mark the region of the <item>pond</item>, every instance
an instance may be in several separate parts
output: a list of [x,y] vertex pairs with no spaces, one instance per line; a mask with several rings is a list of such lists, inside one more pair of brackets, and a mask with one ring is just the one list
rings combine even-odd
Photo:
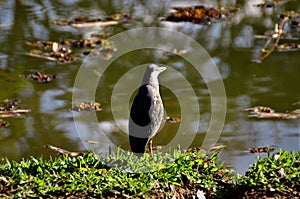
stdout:
[[[281,12],[291,10],[300,11],[300,1],[287,1],[272,8],[261,8],[253,6],[263,1],[200,1],[206,7],[236,7],[240,10],[232,15],[215,23],[204,25],[183,22],[177,23],[162,21],[162,18],[168,15],[172,7],[192,6],[199,2],[173,1],[67,1],[5,1],[0,1],[0,100],[15,98],[21,100],[20,107],[32,110],[22,118],[4,118],[11,125],[0,129],[0,156],[17,160],[31,156],[43,156],[47,158],[57,154],[42,147],[49,144],[73,151],[86,150],[92,148],[97,151],[106,151],[117,146],[129,151],[128,137],[126,130],[130,103],[142,79],[146,63],[157,63],[169,67],[161,76],[161,93],[168,116],[182,118],[181,123],[166,123],[154,140],[154,145],[163,146],[182,144],[186,147],[201,147],[207,138],[208,132],[212,134],[210,144],[223,145],[227,146],[220,154],[221,160],[231,165],[240,173],[244,173],[259,155],[250,153],[248,148],[270,146],[298,152],[300,144],[300,132],[299,119],[261,119],[249,117],[242,109],[261,105],[270,107],[279,112],[287,113],[300,108],[299,76],[300,72],[300,60],[299,51],[281,52],[275,51],[261,63],[254,63],[250,60],[259,58],[266,39],[258,39],[254,35],[262,35],[269,30],[274,30],[275,24],[281,21],[279,16]],[[74,40],[87,39],[98,39],[93,34],[108,35],[115,48],[111,59],[90,56],[73,62],[60,63],[26,55],[34,48],[25,42]],[[116,13],[125,13],[132,17],[130,21],[114,26],[78,28],[53,24],[52,20],[71,20],[78,16],[87,16],[95,19]],[[72,105],[85,101],[96,101],[101,103],[102,111],[92,112],[71,112]],[[49,74],[57,74],[61,76],[48,83],[41,83],[18,76],[38,71]],[[186,56],[166,56],[165,49],[187,50]],[[150,32],[149,27],[159,27],[159,33]],[[194,41],[202,47],[193,47]],[[222,89],[215,94],[215,87]],[[197,67],[189,60],[195,60]],[[218,101],[219,97],[224,97],[225,100]],[[180,130],[182,136],[176,136]],[[218,127],[211,126],[218,122]]]

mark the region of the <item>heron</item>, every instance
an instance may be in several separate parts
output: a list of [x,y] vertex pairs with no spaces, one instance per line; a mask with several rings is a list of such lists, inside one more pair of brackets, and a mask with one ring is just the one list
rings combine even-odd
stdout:
[[159,88],[158,75],[166,69],[166,67],[161,67],[155,64],[150,64],[147,68],[144,75],[143,80],[138,92],[133,101],[130,112],[129,127],[129,140],[131,149],[133,153],[140,157],[145,153],[145,149],[148,144],[149,148],[149,152],[152,157],[152,141],[153,137],[157,134],[164,120],[164,108],[162,100],[160,95]]

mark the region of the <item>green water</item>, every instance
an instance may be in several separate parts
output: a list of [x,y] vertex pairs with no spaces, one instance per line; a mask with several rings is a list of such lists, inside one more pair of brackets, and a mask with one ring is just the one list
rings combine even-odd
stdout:
[[[252,1],[204,1],[205,6],[236,6],[241,10],[233,16],[220,22],[207,26],[184,23],[177,25],[160,22],[160,18],[166,15],[172,6],[184,5],[185,1],[168,2],[153,1],[149,2],[131,1],[77,1],[73,3],[66,1],[40,1],[28,3],[24,1],[0,1],[0,99],[15,98],[22,100],[21,107],[33,110],[23,118],[4,119],[11,125],[0,130],[0,156],[16,160],[33,155],[41,155],[48,157],[55,154],[42,146],[49,144],[73,151],[86,150],[86,145],[100,150],[109,148],[112,143],[120,146],[126,151],[129,147],[126,133],[116,127],[116,122],[124,126],[128,125],[124,116],[120,121],[115,121],[112,115],[111,101],[114,86],[125,73],[137,66],[153,62],[166,65],[181,73],[188,81],[195,91],[200,109],[200,123],[196,136],[188,139],[192,139],[191,146],[201,146],[211,118],[211,98],[205,81],[192,66],[180,57],[164,57],[161,51],[153,49],[136,50],[120,57],[112,63],[99,82],[95,82],[96,86],[95,100],[100,102],[103,110],[96,113],[98,122],[105,135],[102,140],[103,132],[91,132],[88,124],[79,129],[74,125],[74,118],[87,117],[91,113],[71,113],[74,80],[83,61],[61,64],[24,55],[33,48],[26,46],[25,41],[49,40],[56,41],[67,39],[90,39],[90,33],[108,32],[112,35],[136,28],[147,27],[167,27],[182,33],[196,40],[208,53],[217,66],[222,77],[226,91],[227,107],[225,123],[217,144],[228,146],[221,154],[222,161],[231,164],[240,172],[245,171],[258,155],[248,153],[248,148],[260,146],[274,146],[288,150],[299,150],[299,120],[261,120],[247,117],[242,109],[259,105],[270,106],[280,113],[299,109],[300,94],[299,89],[300,59],[299,52],[275,52],[260,64],[255,64],[250,61],[259,56],[259,50],[264,44],[264,40],[255,39],[253,35],[262,35],[265,31],[274,29],[275,23],[280,23],[279,16],[280,12],[292,9],[300,12],[300,2],[291,1],[272,9],[262,9],[254,7]],[[87,15],[93,17],[122,12],[132,16],[132,22],[112,27],[79,29],[54,25],[49,22],[55,19],[71,19],[79,15]],[[161,92],[168,115],[175,117],[181,117],[179,101],[173,91],[162,85]],[[20,74],[29,73],[32,69],[51,74],[61,74],[63,77],[46,84],[19,78]],[[155,145],[167,145],[176,135],[180,124],[166,124],[154,141]],[[162,81],[176,85],[178,79],[166,70],[161,77]],[[87,144],[86,139],[98,141],[98,145]],[[123,112],[129,104],[118,104]],[[103,142],[108,139],[111,143]],[[89,90],[88,84],[85,91]],[[197,56],[191,52],[191,56]]]

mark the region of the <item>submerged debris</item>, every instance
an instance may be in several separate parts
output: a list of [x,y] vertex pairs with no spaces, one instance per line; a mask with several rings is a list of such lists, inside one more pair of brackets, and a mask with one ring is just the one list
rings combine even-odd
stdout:
[[[263,34],[265,35],[255,35],[254,37],[258,39],[268,39],[276,37],[274,38],[276,38],[278,34],[278,30],[277,28],[277,32],[275,32],[272,30],[267,31]],[[299,40],[299,38],[293,36],[291,33],[284,31],[281,35],[281,39],[286,40]]]
[[300,109],[295,109],[297,110],[293,110],[292,113],[300,114]]
[[73,107],[72,108],[72,109],[70,110],[79,112],[86,111],[101,111],[102,109],[100,107],[100,103],[96,102],[83,102],[79,104],[77,104]]
[[68,45],[64,42],[60,42],[46,41],[39,41],[35,42],[26,42],[26,44],[30,46],[37,47],[38,47],[51,52],[45,52],[38,50],[35,49],[30,51],[31,52],[25,54],[29,56],[36,57],[46,59],[50,61],[57,61],[61,63],[63,63],[76,60],[74,59],[76,58],[68,55],[72,52],[70,48],[70,45]]
[[[112,43],[105,39],[92,40],[83,39],[79,40],[64,40],[59,42],[49,41],[26,42],[27,45],[40,48],[51,52],[44,52],[40,50],[35,49],[26,54],[30,56],[35,57],[46,59],[50,61],[57,61],[61,63],[64,63],[80,59],[84,55],[99,55],[103,59],[107,60],[111,58],[112,55],[116,50]],[[94,48],[98,46],[101,48],[97,49],[88,49],[80,53],[75,54],[71,55],[69,54],[72,52],[71,48]]]
[[214,22],[216,22],[222,18],[226,17],[233,13],[237,12],[239,9],[235,7],[222,8],[218,9],[219,8],[205,7],[200,5],[200,6],[191,7],[173,8],[177,12],[172,13],[164,19],[165,21],[178,22],[191,22],[197,24],[210,24]]
[[268,107],[258,106],[257,107],[249,108],[243,110],[243,111],[250,112],[249,118],[250,117],[262,118],[269,119],[295,119],[300,118],[300,114],[296,113],[278,113],[274,110]]
[[109,60],[112,56],[116,49],[112,44],[112,42],[105,41],[107,42],[102,42],[101,47],[98,49],[88,49],[82,52],[82,55],[86,56],[89,55],[95,56],[99,55],[102,59],[107,60]]
[[54,52],[67,54],[71,53],[71,50],[69,46],[68,46],[63,42],[58,43],[53,41],[45,41],[29,42],[29,41],[25,43],[30,46],[42,48],[45,50],[49,50]]
[[128,22],[132,19],[131,18],[129,15],[125,14],[116,14],[101,18],[92,18],[92,19],[86,16],[79,16],[70,21],[62,20],[55,20],[51,21],[51,23],[64,26],[69,25],[76,28],[84,28],[96,26],[108,26],[117,25],[121,23]]
[[254,4],[253,6],[257,7],[266,8],[272,8],[274,7],[282,4],[282,1],[280,0],[275,0],[273,1],[267,1],[263,3],[259,4]]
[[283,52],[288,51],[296,51],[300,49],[300,44],[290,43],[287,43],[279,45],[277,50],[282,52],[285,51]]
[[17,106],[21,101],[17,99],[7,99],[3,100],[0,104],[0,111],[7,111],[16,110],[17,108]]
[[51,53],[41,51],[39,50],[32,50],[28,53],[24,53],[29,56],[34,57],[45,59],[51,61],[56,61],[62,63],[64,63],[77,60],[78,59],[77,57],[69,56],[64,53],[60,52],[49,52]]
[[98,141],[90,140],[85,140],[87,143],[92,144],[99,144],[99,142]]
[[289,21],[289,17],[284,17],[281,22],[280,25],[276,24],[275,25],[274,31],[270,38],[266,41],[264,46],[261,51],[263,52],[262,56],[260,58],[252,60],[252,62],[256,63],[260,63],[265,59],[278,47],[280,40],[282,36],[285,31],[284,30],[285,24]]
[[188,51],[184,49],[178,50],[179,49],[174,49],[170,51],[164,51],[163,55],[164,54],[166,56],[171,56],[180,55],[178,56],[183,55],[187,53],[188,53]]
[[168,116],[167,118],[166,116],[166,122],[171,123],[180,123],[181,122],[180,118],[173,118]]
[[291,20],[291,25],[294,29],[295,27],[298,32],[299,32],[300,22],[300,20]]
[[282,12],[280,15],[280,18],[285,19],[283,18],[288,17],[290,19],[295,19],[300,18],[300,13],[296,12],[293,10],[289,11]]
[[197,154],[204,153],[206,152],[202,149],[198,147],[193,147],[195,148],[189,148],[185,151],[183,152],[188,152]]
[[290,23],[292,28],[296,29],[297,32],[300,32],[300,13],[296,12],[292,10],[293,11],[290,11],[282,12],[280,16],[282,19],[287,18],[289,18]]
[[32,74],[24,75],[20,75],[19,77],[23,78],[32,79],[32,80],[44,83],[48,83],[52,81],[54,79],[56,79],[60,77],[59,75],[55,74],[56,75],[43,74],[38,71]]
[[276,110],[269,108],[271,107],[260,106],[256,106],[256,107],[244,109],[243,111],[247,112],[256,113],[262,112],[267,113],[274,113],[275,111]]
[[108,43],[109,42],[105,39],[91,40],[84,39],[80,39],[82,40],[64,40],[59,42],[49,41],[44,41],[30,42],[26,42],[26,44],[30,46],[42,48],[46,50],[53,49],[53,46],[56,42],[56,44],[61,45],[65,47],[71,48],[72,47],[78,48],[85,47],[95,47],[100,45],[104,43]]
[[300,117],[300,114],[288,113],[266,113],[260,112],[262,113],[258,113],[253,115],[248,115],[251,117],[263,118],[268,119],[296,119]]
[[226,148],[228,146],[222,145],[217,145],[212,147],[208,150],[213,151],[220,151]]
[[112,45],[108,43],[108,44],[102,46],[99,50],[100,57],[105,60],[109,60],[112,56],[115,51],[116,51],[116,48]]
[[[161,150],[163,147],[164,146],[153,146],[152,150],[155,151]],[[146,149],[147,153],[149,149]]]
[[290,40],[298,40],[300,39],[295,37],[289,32],[292,29],[288,29],[289,31],[285,30],[286,24],[289,24],[298,31],[300,31],[299,25],[300,23],[300,13],[298,13],[294,11],[287,11],[281,13],[280,18],[282,19],[279,25],[277,24],[276,23],[273,31],[267,31],[266,37],[256,36],[256,38],[263,38],[267,39],[264,46],[261,50],[262,54],[260,58],[252,60],[252,61],[256,63],[260,63],[270,55],[275,50],[282,52],[294,51],[299,50],[300,46],[300,44],[292,43],[288,43],[280,44],[281,39]]
[[276,149],[273,147],[256,147],[254,148],[250,148],[250,153],[265,153],[272,152]]
[[26,109],[22,109],[17,107],[17,106],[20,101],[21,100],[13,99],[5,99],[7,100],[3,100],[0,104],[0,118],[17,118],[24,117],[24,114],[29,112],[32,110]]
[[110,36],[112,34],[108,32],[102,32],[100,33],[93,33],[90,35],[91,37],[106,38]]
[[9,123],[1,119],[0,120],[0,128],[6,127],[10,124]]

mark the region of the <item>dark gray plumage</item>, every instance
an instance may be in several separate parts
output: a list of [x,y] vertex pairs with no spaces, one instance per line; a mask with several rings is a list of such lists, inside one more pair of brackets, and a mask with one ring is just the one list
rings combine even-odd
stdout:
[[152,139],[157,133],[164,120],[164,109],[162,100],[160,95],[159,88],[158,76],[162,71],[166,70],[166,67],[160,67],[154,64],[150,64],[147,68],[144,76],[142,84],[137,94],[134,99],[133,103],[131,107],[129,123],[129,138],[131,149],[136,155],[141,156],[145,153],[145,148],[149,143],[149,150],[152,156]]

